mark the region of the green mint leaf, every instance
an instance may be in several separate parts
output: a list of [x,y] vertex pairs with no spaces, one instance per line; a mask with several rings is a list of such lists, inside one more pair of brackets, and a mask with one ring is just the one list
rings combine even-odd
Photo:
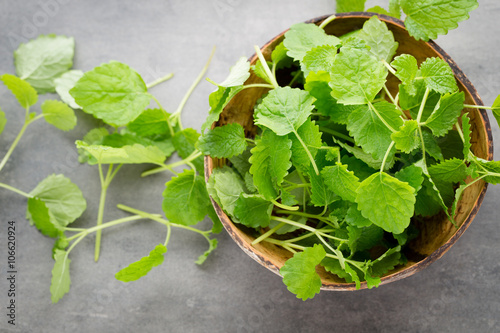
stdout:
[[131,131],[141,136],[166,135],[170,134],[168,121],[170,114],[165,111],[161,109],[146,109],[134,120],[127,125],[127,128]]
[[369,271],[375,276],[381,276],[385,274],[389,271],[393,269],[400,264],[401,254],[401,250],[400,246],[398,246],[388,250],[378,258],[371,262],[369,266]]
[[39,183],[30,193],[31,196],[43,201],[48,209],[52,222],[58,225],[65,227],[79,217],[86,210],[86,201],[80,189],[68,178],[62,175],[50,175]]
[[451,207],[451,216],[456,216],[454,215],[458,212],[457,211],[458,204],[463,194],[463,193],[468,186],[468,184],[460,184],[460,186],[456,189],[455,193],[455,197]]
[[282,61],[286,59],[287,59],[287,50],[285,46],[283,41],[276,46],[272,52],[271,57],[272,63],[276,65],[280,63]]
[[364,23],[363,27],[357,37],[365,41],[370,48],[370,52],[379,60],[383,60],[390,62],[393,57],[396,53],[399,43],[395,41],[393,33],[388,28],[386,24],[380,20],[377,16],[374,16]]
[[426,59],[421,65],[420,69],[422,78],[423,78],[427,87],[441,94],[452,93],[458,90],[458,87],[455,78],[454,74],[450,66],[444,60],[440,58],[435,57]]
[[209,249],[199,256],[195,263],[199,265],[203,264],[211,253],[217,248],[218,243],[217,239],[210,239],[209,242]]
[[91,145],[79,140],[75,142],[78,149],[83,149],[96,159],[94,160],[88,160],[89,164],[139,164],[148,163],[162,165],[166,158],[163,152],[157,146],[144,146],[140,144],[127,145],[119,148],[101,145]]
[[56,249],[54,256],[55,263],[52,270],[52,274],[50,290],[52,303],[56,303],[69,291],[71,282],[69,268],[71,260],[68,257],[68,252],[60,249]]
[[344,269],[347,274],[349,274],[350,278],[350,281],[355,282],[356,286],[356,289],[360,289],[360,282],[361,282],[357,272],[352,268],[350,266],[348,263],[344,262]]
[[184,225],[195,225],[207,215],[210,202],[205,183],[202,177],[195,174],[195,170],[186,170],[179,174],[166,183],[166,187],[163,193],[163,203],[162,207],[166,217],[173,223]]
[[498,95],[491,107],[493,115],[494,116],[496,120],[498,125],[500,126],[500,95]]
[[52,250],[52,258],[55,259],[55,256],[56,250],[63,250],[63,251],[69,246],[69,242],[63,232],[59,232],[58,237],[54,243]]
[[342,164],[344,164],[348,165],[348,169],[354,172],[355,174],[360,180],[361,181],[367,178],[377,171],[376,169],[369,167],[366,163],[359,159],[354,156],[352,156],[345,154],[347,155],[342,156],[341,161]]
[[350,274],[345,271],[342,267],[339,260],[337,259],[332,258],[328,257],[325,257],[321,263],[321,264],[325,269],[326,271],[334,274],[340,277],[341,278],[345,279],[345,281],[349,283],[353,282],[353,281]]
[[[260,60],[259,58],[253,66],[252,64],[251,68],[255,75],[267,82],[267,83],[272,84],[272,83],[263,65]],[[269,66],[269,64],[271,63],[267,62]]]
[[249,159],[252,155],[250,150],[247,146],[247,148],[244,152],[239,155],[234,156],[229,158],[229,160],[234,168],[238,171],[239,175],[243,177],[249,172],[251,165],[249,161]]
[[70,95],[69,91],[74,87],[76,83],[84,74],[81,70],[70,70],[54,80],[55,90],[60,97],[63,102],[67,104],[74,109],[80,109],[80,106],[75,102],[74,98]]
[[488,161],[483,159],[477,158],[475,158],[473,162],[474,164],[478,164],[480,167],[479,171],[484,174],[485,170],[488,175],[484,178],[483,179],[488,183],[495,185],[500,183],[500,177],[497,175],[500,174],[500,161]]
[[316,244],[312,247],[305,248],[304,251],[295,253],[292,258],[288,259],[280,270],[280,273],[283,277],[283,281],[287,287],[288,290],[303,300],[314,297],[320,291],[321,283],[321,278],[316,272],[316,266],[320,264],[325,257],[326,253],[322,245]]
[[[188,158],[196,149],[196,143],[201,135],[197,131],[191,128],[187,128],[179,132],[175,133],[174,137],[172,138],[174,146],[179,156],[184,159]],[[201,175],[204,169],[203,162],[203,155],[190,162],[196,167],[196,168]]]
[[234,218],[234,213],[236,202],[239,198],[241,193],[246,192],[244,183],[242,179],[234,170],[227,166],[214,169],[210,176],[207,188],[209,194],[221,207],[226,213],[232,217],[234,222],[238,222],[238,220]]
[[352,204],[348,209],[345,218],[345,220],[349,225],[354,226],[361,228],[363,227],[367,227],[373,224],[370,220],[364,217],[358,209],[357,204]]
[[[308,174],[310,179],[311,187],[311,203],[315,206],[319,207],[323,207],[328,205],[333,202],[338,198],[337,194],[331,191],[327,185],[325,179],[321,173],[317,175],[311,164]],[[335,164],[326,160],[326,154],[325,150],[319,150],[315,158],[316,164],[319,170],[323,170],[327,166]]]
[[95,117],[101,119],[107,124],[115,126],[125,126],[139,116],[150,103],[151,97],[143,80],[139,74],[123,63],[113,61],[95,68],[85,73],[70,91],[71,96],[75,99],[76,103],[81,106],[84,112],[91,114]]
[[55,92],[54,79],[60,76],[71,68],[73,64],[73,60],[75,43],[73,37],[58,36],[52,34],[48,35],[41,35],[37,38],[19,46],[14,53],[15,66],[17,75],[29,83],[40,93]]
[[436,185],[430,181],[428,177],[424,177],[424,180],[422,184],[422,188],[418,192],[416,197],[415,210],[415,215],[428,216],[432,216],[438,213],[443,210],[443,206],[444,202],[440,194],[438,194]]
[[42,103],[41,108],[45,120],[50,124],[61,130],[66,131],[73,129],[76,125],[77,119],[73,110],[66,104],[62,102],[55,100],[47,100]]
[[422,175],[422,170],[419,166],[411,165],[406,167],[395,173],[395,177],[401,181],[407,183],[415,189],[415,194],[422,188],[422,184],[424,180],[423,173]]
[[375,224],[387,231],[398,234],[404,231],[408,226],[413,215],[415,202],[414,188],[409,185],[383,172],[374,174],[362,182],[359,187],[356,201],[363,216],[369,219]]
[[429,173],[434,181],[441,182],[457,183],[465,180],[468,174],[466,165],[464,161],[455,158],[453,159],[446,160],[438,164],[434,164],[428,168]]
[[424,125],[431,129],[435,136],[440,137],[446,135],[450,129],[451,130],[458,119],[464,106],[465,97],[463,92],[458,92],[456,93],[443,95],[432,113],[426,121]]
[[19,103],[22,107],[26,109],[38,102],[38,96],[37,92],[28,82],[10,74],[2,74],[0,78],[3,82],[16,98]]
[[4,129],[7,122],[7,120],[5,116],[5,114],[0,108],[0,134],[2,133]]
[[[463,142],[458,131],[454,130],[453,131],[449,131],[447,135],[439,139],[439,148],[442,154],[442,158],[437,160],[451,159],[453,158],[464,159],[463,150]],[[427,150],[427,142],[426,145]]]
[[337,162],[335,166],[327,166],[320,172],[325,181],[325,183],[329,189],[338,195],[344,200],[354,202],[356,198],[357,192],[359,185],[359,178],[355,176],[353,172],[347,170],[348,166]]
[[400,0],[400,5],[404,13],[406,14],[405,25],[408,31],[415,39],[427,41],[430,39],[435,39],[440,35],[446,35],[448,31],[458,27],[458,23],[469,18],[469,12],[478,7],[478,0]]
[[266,227],[269,225],[272,211],[274,206],[272,203],[266,200],[262,197],[258,195],[250,195],[243,193],[241,193],[239,198],[235,203],[234,213],[240,223],[246,226],[253,228]]
[[200,138],[196,145],[197,149],[201,151],[204,155],[208,155],[219,158],[228,158],[242,153],[247,148],[247,144],[243,127],[237,123],[234,123],[223,126],[214,128],[213,130],[210,130],[202,136]]
[[[437,160],[440,161],[444,160],[444,158],[439,145],[437,139],[428,128],[422,128],[422,133],[427,154]],[[441,138],[440,141],[441,143]]]
[[337,46],[341,41],[336,37],[327,35],[323,29],[314,24],[298,23],[299,24],[292,25],[289,30],[285,33],[284,45],[287,50],[287,55],[297,61],[302,61],[307,52],[316,47],[324,45]]
[[48,209],[44,202],[40,199],[34,197],[28,199],[27,208],[28,213],[29,211],[30,218],[34,223],[36,227],[43,235],[54,238],[57,238],[63,230],[59,225],[52,223]]
[[[401,108],[405,110],[409,110],[411,115],[413,119],[416,119],[426,91],[426,86],[424,80],[416,80],[410,86],[400,85],[399,88],[399,101]],[[433,111],[440,99],[441,95],[436,92],[431,90],[426,101],[422,115],[421,121],[424,122],[429,116]]]
[[229,102],[231,101],[233,97],[243,89],[243,86],[237,86],[235,87],[226,88],[224,87],[220,87],[209,95],[209,105],[210,107],[209,114],[201,128],[203,134],[208,128],[210,128],[213,123],[219,120],[220,115]]
[[331,71],[335,57],[337,54],[337,47],[330,45],[322,45],[313,48],[305,54],[300,65],[306,79],[310,72],[316,72],[323,71],[327,73]]
[[362,50],[354,48],[342,48],[340,52],[336,57],[332,68],[330,85],[332,89],[332,96],[337,99],[339,103],[355,105],[358,104],[365,104],[372,101],[383,87],[386,81],[387,71],[383,64],[373,56]]
[[252,154],[249,160],[251,164],[250,172],[253,176],[254,183],[264,197],[269,200],[276,199],[279,194],[279,189],[284,178],[288,174],[288,170],[292,164],[290,160],[292,155],[291,149],[292,143],[290,139],[286,136],[279,136],[270,130],[264,130],[261,137],[256,140],[256,146],[250,150]]
[[212,220],[213,223],[211,231],[214,234],[219,234],[224,228],[224,227],[219,218],[215,210],[214,206],[210,204],[207,216]]
[[[372,108],[362,107],[352,112],[348,119],[347,129],[358,145],[362,147],[365,152],[372,154],[375,159],[382,160],[392,142],[391,136],[392,132],[380,118]],[[401,113],[396,109],[395,104],[384,102],[375,103],[373,107],[391,128],[395,130],[404,123],[400,116]],[[395,150],[391,154],[393,157]]]
[[243,85],[250,75],[250,64],[245,57],[241,57],[236,63],[235,65],[230,68],[230,73],[226,79],[221,83],[217,85],[228,88],[231,87],[235,87]]
[[384,230],[377,226],[372,224],[372,225],[365,227],[357,228],[359,227],[349,226],[347,227],[348,233],[348,244],[350,249],[352,253],[359,251],[369,250],[380,243],[382,241],[384,234]]
[[336,0],[336,11],[337,13],[350,12],[361,12],[365,11],[365,4],[366,0]]
[[[313,157],[314,158],[319,148],[322,146],[321,133],[318,127],[313,120],[307,119],[299,128],[297,132],[299,136],[305,144]],[[311,163],[311,162],[306,151],[298,139],[296,135],[289,134],[289,138],[292,142],[292,148],[291,146],[292,154],[291,159],[294,166],[298,169],[303,172],[307,172]]]
[[[338,141],[336,143],[350,153],[357,159],[361,160],[363,162],[368,166],[376,170],[381,168],[382,164],[382,159],[376,159],[369,153],[364,152],[361,148],[357,147],[353,147]],[[389,170],[395,164],[394,154],[390,154],[386,163],[384,170]]]
[[348,115],[359,106],[344,105],[336,102],[338,101],[331,95],[332,91],[331,87],[329,86],[330,78],[330,74],[325,72],[320,72],[316,73],[312,72],[307,76],[304,88],[307,91],[315,98],[314,105],[318,112],[326,116],[329,116],[332,121],[341,124],[347,124]]
[[[107,129],[103,127],[100,128],[95,128],[91,130],[84,136],[83,141],[90,145],[98,145],[102,144],[104,137],[110,135]],[[89,164],[96,164],[97,162],[94,157],[90,154],[84,149],[77,149],[79,155],[78,160],[80,163],[84,163],[89,162]]]
[[255,124],[264,126],[274,131],[277,135],[282,136],[292,132],[296,132],[299,127],[306,121],[314,107],[313,103],[314,99],[308,92],[300,89],[293,89],[289,87],[279,87],[269,92],[269,93],[256,108],[254,116],[255,120]]
[[390,15],[399,19],[401,18],[401,11],[400,0],[389,0],[389,9]]
[[462,128],[464,139],[465,140],[463,146],[463,155],[465,159],[470,161],[469,154],[471,147],[471,128],[468,116],[466,113],[462,116]]
[[416,91],[413,85],[413,82],[417,76],[418,70],[418,64],[416,59],[414,56],[407,54],[403,54],[398,56],[391,62],[391,66],[395,68],[396,70],[395,76],[405,85],[408,92],[413,96],[416,92]]
[[142,258],[136,262],[132,263],[115,274],[115,278],[120,281],[127,282],[135,281],[148,274],[152,269],[154,267],[158,266],[163,263],[164,259],[164,255],[167,251],[167,248],[163,244],[159,244],[150,252],[148,256]]
[[376,6],[366,9],[366,12],[371,12],[386,15],[391,16],[391,13],[390,13],[385,9],[379,6]]
[[406,153],[409,153],[420,146],[420,137],[418,131],[418,122],[414,120],[405,121],[398,131],[391,134],[391,138],[395,143],[396,149],[400,150]]

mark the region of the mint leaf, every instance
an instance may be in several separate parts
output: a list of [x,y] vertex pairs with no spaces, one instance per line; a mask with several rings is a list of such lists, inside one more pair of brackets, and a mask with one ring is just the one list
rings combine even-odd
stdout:
[[377,226],[372,224],[368,226],[359,228],[358,227],[350,226],[347,227],[348,233],[348,243],[349,247],[353,253],[360,251],[370,250],[372,248],[377,245],[382,241],[384,234],[384,230]]
[[438,164],[434,164],[428,168],[429,173],[434,181],[443,182],[456,183],[462,181],[464,181],[467,176],[467,167],[464,161],[455,158],[453,159],[446,160]]
[[[411,87],[403,85],[399,85],[399,101],[400,105],[403,110],[409,110],[411,115],[413,119],[416,119],[426,91],[426,86],[424,80],[417,80],[412,83]],[[421,121],[424,122],[429,116],[433,111],[440,99],[441,95],[436,92],[431,90],[426,101],[422,115]]]
[[[315,122],[308,119],[298,128],[297,132],[307,147],[309,151],[314,158],[319,148],[322,146],[321,133],[318,127]],[[307,172],[311,163],[311,162],[306,151],[298,139],[296,135],[289,135],[289,138],[292,142],[292,148],[291,146],[292,154],[291,159],[294,166],[303,172]]]
[[330,72],[334,61],[337,54],[337,47],[330,45],[322,45],[313,48],[305,54],[300,65],[306,79],[310,72],[320,72],[318,71]]
[[127,128],[138,135],[143,136],[150,136],[157,135],[170,134],[168,121],[170,114],[165,111],[161,109],[146,109],[134,120],[127,125]]
[[356,193],[359,186],[360,185],[358,176],[357,178],[352,171],[348,171],[347,166],[337,162],[335,166],[328,166],[324,168],[321,172],[322,177],[324,178],[325,182],[329,189],[340,196],[344,200],[354,202],[356,198]]
[[33,105],[37,103],[38,99],[38,95],[35,89],[27,82],[13,75],[9,74],[3,74],[0,78],[3,82],[16,98],[19,103],[22,107],[26,109]]
[[388,29],[386,24],[380,20],[377,16],[372,16],[369,20],[364,23],[363,27],[357,37],[365,41],[370,48],[370,52],[378,59],[390,62],[397,50],[399,43],[395,41],[393,33]]
[[71,260],[68,257],[68,252],[60,249],[56,249],[54,256],[55,263],[52,270],[52,274],[50,290],[52,303],[56,303],[69,291],[71,282],[69,268]]
[[[196,149],[196,143],[201,135],[197,131],[191,128],[185,128],[185,129],[176,133],[173,138],[173,143],[176,150],[180,157],[184,159],[188,158]],[[203,155],[190,162],[195,165],[196,169],[201,173],[203,173]]]
[[318,112],[326,116],[329,116],[332,121],[341,124],[347,124],[348,115],[359,106],[355,106],[339,104],[335,98],[331,95],[332,90],[329,85],[330,79],[329,73],[321,72],[316,73],[312,72],[307,76],[304,88],[307,91],[315,98],[314,105]]
[[425,126],[431,129],[434,135],[439,137],[443,136],[451,130],[458,119],[464,107],[465,96],[463,92],[458,92],[456,93],[443,95],[440,100],[440,101],[436,106],[433,112],[425,122]]
[[464,139],[463,151],[463,155],[466,160],[470,161],[469,152],[470,154],[471,144],[471,128],[469,120],[468,115],[466,112],[462,117],[462,128]]
[[76,103],[81,106],[84,112],[91,114],[95,117],[101,119],[109,125],[118,126],[123,126],[128,124],[141,114],[150,102],[151,96],[147,91],[146,85],[140,75],[125,64],[113,61],[95,68],[85,73],[70,91],[71,96],[75,99]]
[[314,246],[305,248],[303,252],[296,252],[292,258],[288,259],[280,270],[280,273],[283,277],[283,282],[287,285],[287,289],[303,300],[314,297],[320,291],[321,283],[321,278],[316,272],[316,266],[320,264],[325,257],[326,253],[322,245],[316,244]]
[[217,239],[210,239],[209,242],[209,249],[206,251],[201,255],[198,258],[195,262],[196,264],[200,265],[204,263],[209,255],[217,248],[218,243]]
[[413,95],[417,92],[412,84],[417,75],[419,69],[418,68],[417,60],[414,56],[407,54],[403,54],[398,56],[391,62],[391,66],[395,68],[396,70],[395,76],[405,85],[408,92]]
[[[382,160],[392,142],[391,136],[392,132],[390,128],[385,125],[388,124],[393,130],[398,128],[404,123],[400,117],[400,112],[396,109],[395,105],[384,101],[384,102],[375,103],[372,108],[361,107],[353,111],[349,116],[347,128],[357,144],[361,146],[365,152],[372,154],[375,159]],[[385,120],[385,124],[376,113],[376,112]],[[393,157],[395,150],[391,154]]]
[[7,120],[5,116],[5,114],[0,108],[0,134],[2,133],[4,129],[7,122]]
[[54,238],[57,238],[63,230],[59,225],[52,223],[48,209],[44,202],[40,199],[34,197],[28,199],[27,206],[27,210],[29,213],[31,219],[34,223],[36,227],[43,235]]
[[405,25],[408,31],[415,39],[427,41],[430,39],[435,39],[440,35],[446,35],[448,31],[458,27],[458,23],[469,18],[469,12],[478,7],[478,0],[400,0],[400,5],[404,13],[406,14]]
[[39,183],[29,194],[34,197],[43,201],[48,209],[52,222],[63,227],[68,225],[81,215],[86,210],[86,201],[77,185],[73,184],[70,179],[62,175],[50,175]]
[[69,91],[74,87],[76,83],[84,74],[81,70],[70,70],[54,80],[55,90],[60,97],[63,102],[67,104],[74,109],[80,109],[80,106],[75,102],[74,98],[70,95]]
[[318,46],[326,45],[337,46],[341,41],[336,37],[327,35],[323,29],[314,24],[298,23],[299,24],[292,25],[289,30],[285,33],[284,45],[287,50],[287,55],[297,61],[302,61],[307,52]]
[[386,15],[391,16],[391,13],[390,13],[385,9],[379,6],[376,6],[366,9],[366,12],[371,12]]
[[387,231],[398,234],[404,231],[408,226],[410,222],[410,218],[413,216],[415,203],[414,188],[407,184],[383,172],[374,174],[362,182],[359,187],[356,202],[363,216],[369,219],[375,224]]
[[[382,164],[382,159],[376,159],[369,153],[364,152],[361,148],[357,147],[353,147],[338,141],[336,143],[343,148],[357,159],[361,160],[363,162],[368,166],[376,170],[381,168]],[[390,154],[386,163],[384,170],[388,170],[395,164],[394,154]]]
[[494,116],[496,120],[498,125],[500,126],[500,95],[498,95],[496,99],[494,101],[491,107],[493,115]]
[[270,221],[271,215],[274,205],[270,202],[266,200],[262,197],[258,195],[250,195],[243,193],[241,193],[238,199],[235,203],[234,213],[237,219],[239,219],[239,223],[252,228],[267,227]]
[[62,102],[55,100],[47,100],[42,103],[41,107],[42,113],[46,121],[50,124],[61,130],[66,131],[73,129],[76,125],[77,119],[73,110],[66,104]]
[[274,131],[277,135],[282,136],[292,132],[296,132],[299,127],[306,121],[314,107],[313,104],[314,98],[306,91],[299,89],[293,89],[289,87],[279,87],[269,92],[269,93],[256,108],[254,116],[255,120],[255,124],[264,126]]
[[400,0],[389,0],[389,9],[390,15],[399,19],[401,18],[401,11]]
[[332,96],[337,99],[339,103],[348,104],[365,104],[372,101],[385,84],[387,72],[383,64],[370,54],[362,50],[354,48],[341,48],[340,52],[336,57],[332,68],[330,85],[332,89]]
[[35,39],[31,40],[25,44],[21,44],[14,53],[14,58],[17,75],[29,83],[40,93],[55,92],[54,79],[60,76],[71,68],[73,64],[73,60],[75,43],[73,37],[58,36],[51,34],[49,35],[41,35]]
[[[333,202],[338,198],[336,194],[329,189],[326,183],[325,179],[321,174],[317,175],[311,164],[308,174],[310,179],[311,187],[311,203],[315,206],[319,207],[323,207],[328,205]],[[327,153],[323,150],[319,150],[316,156],[316,164],[319,170],[323,170],[327,166],[335,164],[326,160],[326,155]]]
[[272,52],[271,57],[272,63],[276,65],[278,64],[282,61],[286,59],[287,59],[287,50],[284,45],[284,42],[281,42],[276,46]]
[[137,164],[148,163],[162,165],[166,157],[164,153],[156,146],[145,146],[140,144],[126,145],[118,148],[102,145],[90,145],[83,141],[77,140],[75,145],[79,149],[83,149],[96,159],[94,160],[88,160],[89,164]]
[[350,12],[361,12],[365,11],[365,4],[366,0],[336,0],[336,11],[337,13]]
[[385,274],[389,271],[393,269],[400,264],[401,254],[401,250],[400,246],[398,246],[388,250],[378,258],[369,264],[369,271],[375,276],[381,276]]
[[230,68],[230,73],[226,79],[221,83],[217,85],[228,88],[231,87],[235,87],[243,85],[250,75],[250,64],[245,57],[241,57],[236,63],[235,65]]
[[284,178],[288,174],[288,170],[291,166],[290,158],[292,154],[291,150],[292,142],[285,136],[279,136],[270,130],[264,130],[261,137],[256,140],[256,146],[250,150],[252,154],[249,160],[251,164],[250,172],[253,176],[254,183],[264,197],[269,200],[276,199],[279,194],[279,189]]
[[410,153],[412,151],[416,149],[420,146],[420,137],[418,131],[418,122],[414,120],[405,121],[398,131],[391,134],[391,138],[395,143],[396,149],[400,150],[406,153]]
[[144,257],[137,261],[122,269],[114,275],[116,279],[125,282],[129,282],[137,280],[142,277],[146,275],[150,272],[152,268],[158,266],[163,263],[164,259],[164,255],[167,251],[167,248],[163,244],[159,244],[150,252],[148,256]]
[[371,225],[372,225],[372,223],[369,219],[365,218],[357,208],[357,204],[352,204],[349,208],[345,217],[345,221],[350,225],[355,226],[360,228],[363,227],[367,227]]
[[407,183],[415,189],[415,194],[422,188],[422,184],[424,180],[422,173],[422,170],[419,166],[411,165],[401,169],[400,171],[396,172],[394,176],[401,181]]
[[[253,66],[252,64],[251,68],[255,75],[267,82],[267,83],[272,84],[272,82],[270,78],[269,78],[263,65],[260,60],[259,58]],[[272,63],[268,62],[266,63],[269,65]]]
[[458,90],[458,87],[455,78],[454,74],[450,66],[444,60],[440,58],[435,57],[426,59],[421,65],[420,69],[421,73],[421,76],[424,80],[427,87],[441,94],[452,93]]
[[213,123],[219,120],[220,115],[229,102],[231,101],[233,97],[243,89],[243,86],[238,86],[234,87],[227,88],[223,87],[220,87],[209,95],[209,105],[210,107],[209,114],[206,119],[201,128],[203,134],[208,128],[210,128]]
[[166,183],[166,187],[163,193],[163,203],[162,207],[166,217],[173,223],[187,226],[196,224],[203,219],[208,214],[208,210],[210,203],[205,183],[202,177],[195,174],[195,170],[186,170],[179,174]]
[[211,174],[207,188],[209,194],[221,207],[226,213],[233,217],[233,222],[238,222],[238,220],[234,218],[234,213],[236,202],[239,198],[241,193],[246,192],[242,178],[232,169],[227,166],[214,169]]
[[243,127],[239,123],[234,123],[215,128],[210,130],[200,138],[196,145],[196,146],[204,155],[208,155],[219,158],[228,158],[242,153],[247,148],[247,144]]
[[[427,154],[432,157],[438,161],[440,161],[444,160],[443,154],[441,150],[441,148],[437,141],[437,139],[432,133],[430,130],[424,127],[423,129],[422,127],[422,133]],[[441,138],[440,139],[440,144],[443,142]]]

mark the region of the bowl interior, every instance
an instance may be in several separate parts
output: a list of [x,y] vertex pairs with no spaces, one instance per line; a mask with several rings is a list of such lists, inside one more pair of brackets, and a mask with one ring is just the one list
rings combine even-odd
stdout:
[[[467,188],[459,204],[456,217],[458,229],[449,221],[444,213],[424,220],[417,223],[420,230],[419,236],[410,243],[405,253],[408,259],[408,263],[389,272],[382,278],[382,284],[406,277],[425,267],[442,256],[457,240],[468,227],[476,214],[485,193],[487,185],[482,180]],[[390,17],[379,15],[380,20],[385,21],[399,45],[397,55],[407,53],[416,57],[419,63],[430,57],[440,57],[449,63],[455,74],[460,90],[465,92],[465,104],[483,105],[475,89],[455,63],[442,49],[433,42],[417,41],[409,35],[401,21]],[[288,251],[270,243],[262,242],[254,246],[250,245],[254,238],[249,230],[234,224],[215,202],[213,202],[217,213],[227,231],[237,244],[251,257],[275,273],[279,274],[279,270],[291,255]],[[251,137],[255,135],[257,129],[253,123],[253,111],[255,103],[268,90],[263,87],[243,90],[228,104],[215,126],[236,122],[245,128],[247,136]],[[486,113],[473,110],[465,109],[464,112],[469,112],[472,133],[471,140],[473,153],[479,157],[489,160],[493,159],[493,152],[491,131]],[[339,13],[336,19],[325,27],[326,32],[337,36],[362,28],[363,24],[374,14],[366,13]],[[335,290],[355,290],[355,283],[348,283],[318,267],[318,272],[322,279],[322,289]],[[264,55],[269,60],[272,50],[283,40],[284,31],[261,48]],[[214,167],[223,165],[227,161],[205,157],[205,177],[208,178]],[[391,93],[397,92],[399,81],[394,76],[389,75],[388,87]],[[252,74],[246,84],[264,82],[259,78]],[[320,17],[308,22],[319,24],[327,17]],[[249,60],[254,64],[258,58],[254,54]],[[361,288],[366,288],[366,283],[362,283]]]

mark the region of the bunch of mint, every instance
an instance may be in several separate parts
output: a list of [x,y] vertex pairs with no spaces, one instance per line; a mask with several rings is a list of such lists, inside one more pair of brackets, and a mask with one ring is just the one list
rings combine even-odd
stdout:
[[[395,56],[399,45],[385,23],[375,16],[366,21],[362,29],[340,36],[327,35],[323,28],[336,17],[332,16],[319,25],[302,23],[293,25],[273,51],[270,60],[266,60],[257,46],[258,61],[252,66],[243,57],[232,68],[229,76],[210,97],[211,110],[197,146],[206,156],[229,159],[229,164],[213,170],[208,182],[208,192],[235,224],[250,228],[255,238],[252,244],[267,242],[278,245],[292,253],[280,271],[287,288],[304,301],[320,291],[321,280],[316,270],[318,266],[359,288],[363,280],[369,288],[379,286],[382,275],[407,262],[403,248],[420,232],[411,221],[444,212],[453,224],[458,201],[465,189],[480,180],[495,184],[500,183],[500,163],[479,158],[471,150],[469,117],[463,108],[481,108],[474,105],[466,105],[464,93],[459,90],[452,69],[442,58],[429,58],[419,64],[411,54]],[[255,138],[246,138],[244,129],[238,122],[210,128],[233,97],[243,90],[256,87],[269,89],[255,105],[253,117],[258,133]],[[386,87],[389,72],[400,79],[399,90],[395,95]],[[264,83],[244,85],[252,70]],[[498,117],[500,102],[499,97],[491,108]],[[292,73],[286,83],[279,74]],[[404,10],[410,2],[400,1]],[[465,184],[468,175],[472,180]]]

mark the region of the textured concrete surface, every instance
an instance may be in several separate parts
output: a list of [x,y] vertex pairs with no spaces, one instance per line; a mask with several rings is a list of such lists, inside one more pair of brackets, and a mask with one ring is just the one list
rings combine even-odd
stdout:
[[[351,292],[323,292],[312,301],[302,302],[289,293],[279,278],[246,256],[225,233],[218,235],[219,248],[201,268],[193,262],[205,249],[207,243],[195,234],[175,230],[163,265],[154,269],[147,278],[128,284],[115,281],[114,274],[123,266],[147,254],[156,244],[163,242],[165,230],[152,222],[139,222],[109,230],[103,233],[102,255],[98,264],[93,261],[93,237],[83,240],[71,254],[71,291],[57,304],[51,304],[49,289],[52,265],[51,253],[52,241],[38,233],[25,219],[26,199],[10,192],[0,189],[0,332],[371,332],[500,332],[500,244],[498,213],[499,187],[490,186],[479,213],[469,229],[444,257],[417,275],[376,289]],[[111,59],[125,62],[142,74],[147,83],[169,72],[175,72],[175,78],[151,90],[166,108],[173,111],[207,59],[213,46],[218,48],[207,76],[218,82],[225,77],[230,66],[240,57],[253,54],[253,44],[261,45],[294,23],[334,12],[334,0],[297,1],[181,0],[121,1],[71,0],[10,1],[0,0],[0,73],[14,73],[12,53],[20,43],[39,34],[52,33],[74,36],[77,44],[74,68],[88,70]],[[86,227],[95,223],[99,192],[97,168],[78,164],[74,141],[81,138],[96,123],[89,115],[78,112],[78,129],[63,133],[42,122],[33,124],[0,176],[0,181],[28,191],[49,174],[62,172],[81,187],[88,201],[88,209],[73,226]],[[500,3],[495,0],[482,0],[479,9],[473,12],[470,20],[437,41],[459,65],[476,87],[486,104],[490,105],[500,91],[500,29],[498,25]],[[146,167],[125,167],[110,188],[105,219],[110,220],[127,215],[114,208],[117,203],[129,204],[150,212],[160,212],[162,186],[171,176],[164,174],[144,179],[137,177]],[[8,221],[17,221],[17,315],[15,328],[7,324],[6,235]],[[5,87],[0,85],[0,106],[7,114],[8,126],[0,138],[0,157],[5,153],[21,125],[22,111]],[[184,125],[199,129],[208,109],[208,95],[214,88],[204,81],[196,90],[186,106],[183,116]],[[500,139],[498,128],[493,125],[495,142]],[[386,1],[369,1],[369,5],[385,5]]]

